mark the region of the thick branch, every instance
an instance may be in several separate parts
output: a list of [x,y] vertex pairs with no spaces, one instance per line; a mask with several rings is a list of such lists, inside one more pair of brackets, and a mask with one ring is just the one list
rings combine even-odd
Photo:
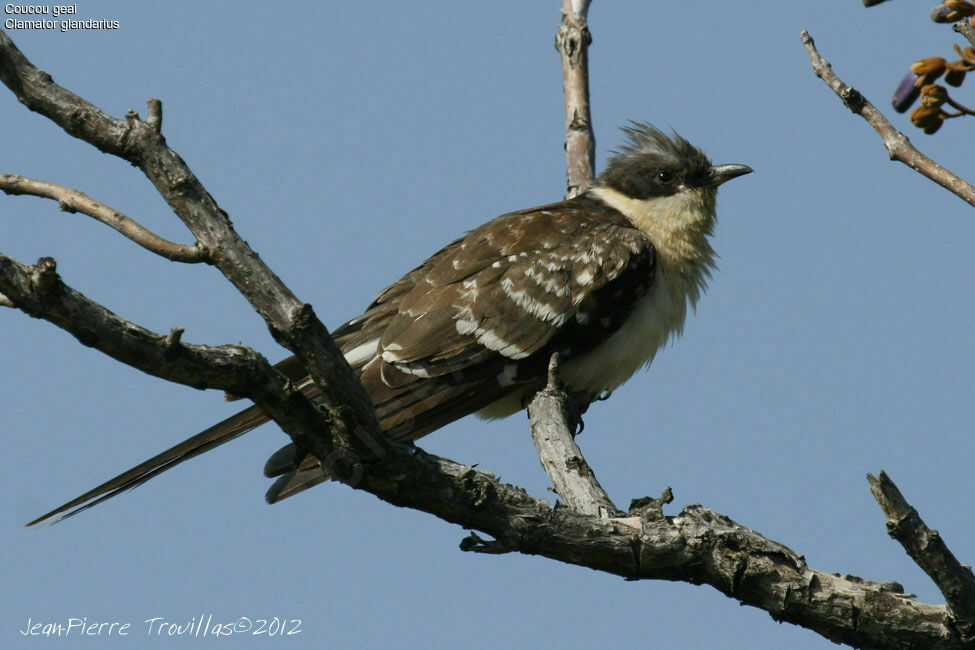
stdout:
[[552,480],[556,492],[570,508],[581,514],[605,517],[621,514],[599,483],[574,439],[574,426],[580,415],[580,409],[573,402],[573,398],[563,390],[558,381],[558,354],[553,354],[550,362],[547,386],[533,396],[528,406],[531,433],[543,467]]
[[910,506],[897,487],[882,470],[878,476],[867,475],[871,491],[887,517],[888,534],[901,544],[910,556],[932,579],[945,597],[949,611],[964,639],[975,644],[975,578],[970,567],[961,565],[948,548],[938,532],[928,528],[914,508]]
[[766,610],[776,619],[804,626],[834,641],[862,647],[905,648],[965,648],[949,621],[945,607],[918,603],[901,594],[903,588],[895,583],[881,583],[817,571],[806,566],[802,556],[719,514],[699,506],[689,506],[675,517],[590,518],[528,495],[520,488],[504,484],[490,474],[412,449],[396,448],[377,466],[369,470],[358,486],[393,504],[431,513],[445,520],[492,535],[496,541],[486,541],[476,534],[463,540],[463,550],[493,553],[512,551],[545,557],[633,579],[661,579],[710,585],[742,603]]
[[861,116],[874,128],[881,137],[892,160],[900,161],[948,190],[975,207],[975,188],[956,175],[942,167],[916,149],[905,135],[897,130],[882,114],[879,110],[854,88],[841,81],[832,70],[830,63],[822,57],[816,49],[812,37],[804,29],[801,33],[801,39],[809,54],[814,71],[843,101],[852,112]]
[[46,116],[71,134],[106,152],[128,160],[142,170],[203,247],[211,252],[211,261],[238,289],[265,320],[273,335],[298,356],[336,415],[336,433],[345,445],[352,446],[367,457],[382,455],[378,424],[370,399],[310,306],[301,302],[235,232],[228,218],[179,155],[170,149],[161,134],[154,128],[161,119],[161,106],[154,100],[149,101],[152,124],[144,123],[133,110],[123,119],[113,118],[102,110],[54,83],[50,76],[34,67],[22,54],[4,32],[0,29],[0,78],[27,107]]
[[168,241],[151,232],[126,215],[90,198],[82,192],[48,182],[37,180],[14,174],[0,174],[0,189],[11,196],[25,194],[56,200],[62,211],[73,213],[81,212],[111,227],[141,246],[172,261],[195,263],[207,261],[207,252],[198,246],[187,246]]
[[200,389],[215,388],[228,391],[245,390],[262,365],[270,367],[260,355],[241,345],[210,346],[188,345],[178,340],[167,342],[167,338],[127,321],[63,283],[56,270],[56,262],[50,258],[41,258],[35,266],[24,265],[0,253],[0,290],[15,307],[33,317],[46,320],[71,333],[84,345],[95,348],[125,364],[167,380]]
[[591,123],[588,71],[588,47],[592,40],[586,20],[590,0],[563,0],[562,22],[557,33],[555,44],[561,56],[563,84],[565,100],[565,116],[567,168],[567,199],[575,196],[590,183],[594,175],[595,161],[595,141]]

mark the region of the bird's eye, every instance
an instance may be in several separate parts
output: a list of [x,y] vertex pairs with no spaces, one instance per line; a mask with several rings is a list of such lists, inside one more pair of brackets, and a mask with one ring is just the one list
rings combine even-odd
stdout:
[[669,184],[675,180],[675,175],[669,171],[663,170],[657,172],[655,177],[658,182],[665,184]]

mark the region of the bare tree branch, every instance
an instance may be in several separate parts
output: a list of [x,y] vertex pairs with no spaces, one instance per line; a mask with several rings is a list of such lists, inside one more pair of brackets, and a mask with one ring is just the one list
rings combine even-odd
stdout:
[[964,639],[975,644],[975,578],[970,567],[961,565],[937,532],[928,528],[914,508],[910,506],[897,487],[882,470],[878,476],[867,475],[872,493],[888,519],[887,527],[889,535],[900,543],[911,557],[933,580],[944,596],[949,610]]
[[113,228],[141,246],[169,260],[188,263],[206,262],[208,258],[206,250],[196,246],[187,246],[171,242],[155,234],[124,214],[96,201],[79,191],[55,184],[14,174],[0,174],[0,190],[10,195],[31,195],[56,200],[60,210],[71,213],[81,212]]
[[633,515],[623,518],[584,517],[568,508],[553,508],[516,487],[499,483],[491,474],[417,451],[410,463],[395,451],[382,462],[383,474],[401,476],[405,482],[392,488],[371,470],[359,486],[394,504],[429,512],[454,523],[492,535],[496,540],[485,540],[475,534],[462,540],[462,550],[486,553],[518,552],[546,557],[634,579],[660,579],[710,585],[742,603],[767,610],[775,620],[789,622],[811,629],[835,642],[870,648],[968,648],[946,618],[946,607],[915,602],[903,594],[903,587],[896,583],[881,583],[814,570],[806,565],[802,556],[721,515],[699,505],[689,506],[674,517],[648,517]]
[[588,47],[592,40],[586,20],[590,0],[563,0],[562,21],[556,36],[555,45],[561,56],[563,84],[565,100],[565,114],[567,169],[567,199],[581,192],[593,179],[595,164],[595,140],[591,123],[588,72]]
[[[70,134],[91,144],[100,150],[125,159],[142,170],[178,216],[194,234],[199,244],[210,252],[210,260],[244,296],[264,319],[273,335],[300,359],[326,400],[333,408],[335,432],[344,443],[368,459],[383,454],[379,426],[370,399],[310,305],[302,303],[235,232],[229,219],[182,159],[168,147],[163,136],[131,110],[124,119],[117,119],[53,82],[50,76],[32,65],[0,29],[0,78],[27,107],[46,116]],[[161,102],[150,100],[150,115],[161,117]]]
[[0,253],[0,290],[16,308],[34,317],[46,320],[71,333],[84,345],[95,348],[125,364],[166,380],[200,389],[214,388],[226,391],[247,391],[255,376],[270,369],[270,364],[254,351],[241,345],[211,346],[188,345],[158,334],[125,320],[63,283],[56,270],[56,263],[51,257],[42,258],[33,266],[24,265]]
[[207,346],[185,344],[180,341],[181,330],[177,329],[166,335],[157,334],[123,319],[63,283],[56,271],[56,262],[51,258],[41,258],[35,266],[26,266],[0,253],[0,292],[11,305],[34,317],[44,319],[73,334],[82,344],[96,349],[127,365],[163,379],[200,389],[214,388],[250,398],[302,447],[327,459],[335,454],[334,446],[327,435],[321,435],[331,424],[315,407],[259,354],[242,345]]
[[528,406],[531,433],[543,467],[553,481],[555,491],[570,508],[581,514],[602,517],[614,516],[620,513],[599,483],[574,439],[575,422],[579,419],[581,409],[572,396],[563,391],[557,378],[559,360],[557,353],[552,355],[549,367],[547,386],[533,396]]
[[809,54],[814,71],[841,99],[852,112],[861,116],[874,128],[881,137],[889,153],[891,159],[899,161],[942,186],[968,203],[975,206],[975,188],[956,175],[942,167],[916,149],[905,135],[896,129],[882,114],[879,110],[854,88],[841,81],[833,71],[829,62],[821,56],[815,47],[813,39],[806,30],[802,30],[801,39]]

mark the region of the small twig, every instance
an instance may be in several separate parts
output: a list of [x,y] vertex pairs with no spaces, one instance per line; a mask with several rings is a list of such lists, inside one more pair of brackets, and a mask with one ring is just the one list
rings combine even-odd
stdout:
[[964,19],[954,23],[953,30],[966,38],[973,47],[975,47],[975,27],[972,26],[968,19]]
[[653,498],[648,496],[631,500],[630,507],[628,513],[629,516],[639,516],[648,519],[653,519],[663,517],[663,506],[672,503],[674,499],[672,488],[667,487],[659,498]]
[[208,252],[198,245],[188,246],[175,243],[162,238],[142,226],[134,220],[102,203],[98,202],[79,191],[59,185],[14,174],[0,174],[0,190],[11,195],[29,195],[56,200],[62,211],[72,213],[79,212],[87,215],[111,227],[141,246],[172,261],[191,263],[208,262]]
[[595,141],[591,123],[588,72],[588,47],[592,40],[586,20],[590,0],[563,0],[562,21],[555,39],[556,50],[561,54],[565,110],[567,173],[567,199],[577,195],[590,183],[594,175],[595,161]]
[[483,538],[473,531],[471,531],[470,535],[462,540],[459,545],[461,551],[485,554],[504,554],[517,551],[517,547],[504,540],[488,540]]
[[944,596],[949,610],[955,621],[956,626],[966,640],[975,643],[975,578],[970,567],[961,565],[948,548],[938,532],[927,527],[916,510],[908,503],[891,479],[882,470],[878,476],[867,475],[871,492],[883,510],[888,520],[887,526],[889,535],[900,543],[913,560],[930,576]]
[[60,277],[57,272],[57,264],[53,257],[41,257],[35,266],[30,267],[27,277],[34,294],[42,300],[46,300],[50,295],[61,283]]
[[160,133],[162,125],[162,101],[156,98],[151,98],[147,100],[147,123],[155,132]]
[[964,114],[971,115],[975,115],[975,111],[961,104],[949,97],[947,97],[945,102],[960,111],[960,113],[956,115],[959,116]]
[[830,63],[821,56],[815,47],[813,39],[806,30],[802,30],[801,39],[809,54],[814,71],[843,101],[852,112],[861,116],[874,128],[881,137],[889,153],[891,159],[899,161],[942,186],[968,203],[975,206],[975,188],[956,175],[942,167],[916,149],[905,135],[896,129],[882,114],[879,110],[854,88],[840,80],[832,70]]
[[176,349],[180,344],[181,338],[185,328],[173,328],[165,338],[164,343],[165,346],[170,349]]
[[558,368],[558,354],[553,354],[550,361],[547,386],[533,397],[529,404],[530,430],[542,465],[552,480],[556,492],[570,508],[584,515],[606,517],[621,514],[602,488],[575,441],[573,433],[578,410],[573,411],[569,404],[572,399],[559,385],[557,376]]

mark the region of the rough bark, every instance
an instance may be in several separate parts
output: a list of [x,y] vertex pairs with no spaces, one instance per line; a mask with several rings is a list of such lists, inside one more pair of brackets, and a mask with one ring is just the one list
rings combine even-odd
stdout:
[[592,40],[586,20],[590,0],[563,0],[562,21],[555,39],[556,48],[561,57],[563,85],[565,104],[565,145],[567,160],[567,189],[566,198],[576,197],[594,178],[595,159],[595,143],[590,112],[590,102],[588,72],[588,47]]
[[881,471],[877,477],[868,474],[870,490],[888,518],[887,526],[889,535],[900,543],[911,557],[931,578],[945,597],[949,613],[963,638],[975,641],[975,579],[971,567],[962,565],[950,551],[938,532],[927,527],[916,510],[909,504],[885,472]]
[[581,415],[585,405],[580,402],[578,397],[569,394],[563,390],[558,381],[558,354],[553,354],[550,362],[547,385],[532,398],[527,407],[530,420],[530,429],[542,466],[553,481],[554,489],[569,508],[581,514],[605,517],[621,514],[599,483],[575,441],[576,426],[581,424]]

